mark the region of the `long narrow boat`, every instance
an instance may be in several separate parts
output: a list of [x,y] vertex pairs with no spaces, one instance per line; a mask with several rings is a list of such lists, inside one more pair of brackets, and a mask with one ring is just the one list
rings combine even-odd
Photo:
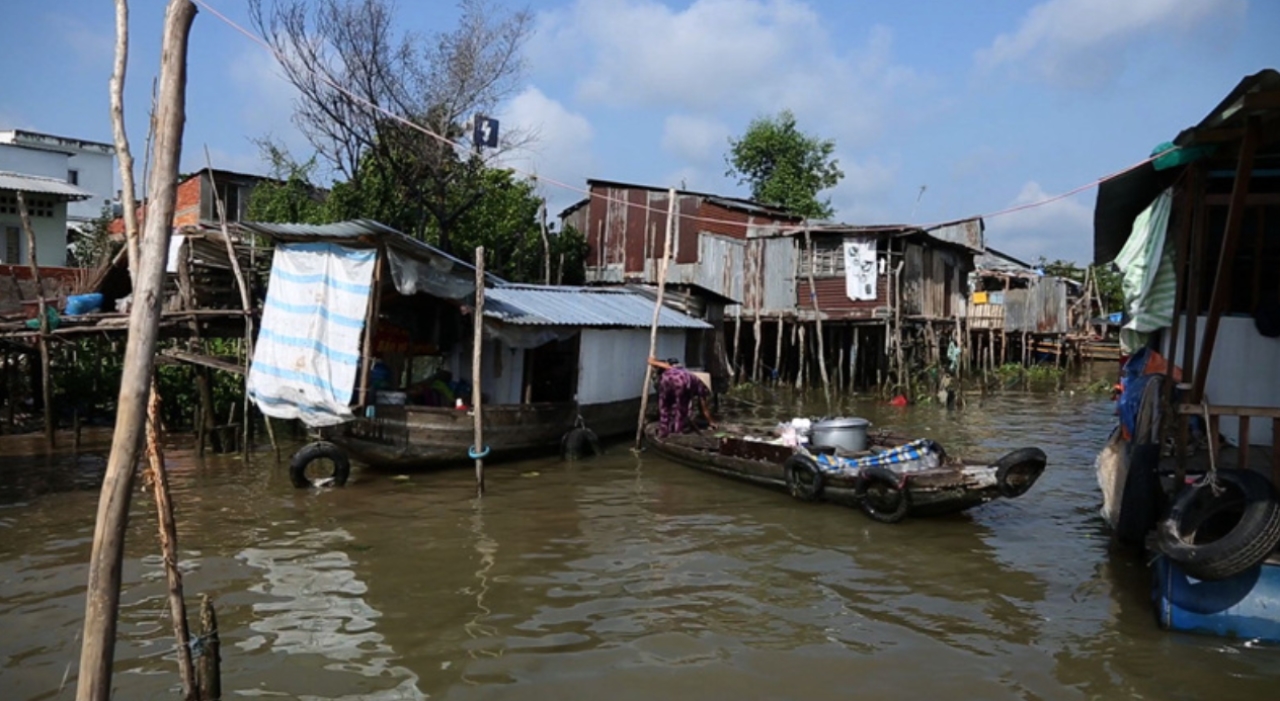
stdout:
[[827,451],[814,453],[780,444],[767,437],[753,435],[739,427],[725,427],[717,431],[659,437],[656,423],[645,426],[645,439],[653,452],[699,470],[784,491],[804,501],[827,501],[858,507],[877,522],[894,523],[907,517],[956,513],[1001,497],[1014,498],[1028,491],[1043,472],[1048,458],[1040,448],[1020,448],[989,464],[970,464],[949,456],[935,441],[911,440],[879,431],[868,436],[868,450],[854,455]]

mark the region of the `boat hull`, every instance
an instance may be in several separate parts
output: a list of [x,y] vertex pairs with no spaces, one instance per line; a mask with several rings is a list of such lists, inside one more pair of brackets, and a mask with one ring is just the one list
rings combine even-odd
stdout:
[[[750,449],[755,455],[725,455],[719,449],[719,441],[708,436],[683,436],[665,439],[658,438],[655,423],[645,428],[645,439],[653,451],[678,463],[706,472],[786,492],[788,488],[783,464],[792,451],[784,446],[754,442]],[[949,465],[935,469],[912,472],[907,479],[905,488],[911,501],[910,513],[914,516],[933,516],[961,512],[1001,497],[997,474],[999,469],[993,465]],[[859,506],[862,501],[857,478],[843,475],[829,475],[824,477],[822,500],[849,506]]]
[[1280,642],[1280,564],[1269,562],[1257,565],[1230,578],[1214,581],[1198,580],[1188,575],[1168,557],[1161,555],[1155,559],[1153,597],[1161,627],[1165,629],[1226,637]]
[[[359,461],[376,468],[399,469],[426,469],[470,462],[474,443],[474,416],[471,412],[444,408],[412,406],[377,406],[373,415],[333,429],[325,437]],[[639,399],[581,406],[573,403],[552,403],[484,406],[484,439],[489,451],[485,456],[486,461],[500,461],[555,452],[566,433],[576,426],[579,418],[600,437],[616,436],[635,429],[639,409]]]

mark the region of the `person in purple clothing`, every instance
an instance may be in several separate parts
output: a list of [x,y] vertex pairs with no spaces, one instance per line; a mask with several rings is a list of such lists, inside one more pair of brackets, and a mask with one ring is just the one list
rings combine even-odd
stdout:
[[707,402],[709,388],[699,377],[674,361],[666,362],[649,357],[648,363],[661,372],[658,385],[659,423],[658,435],[663,438],[671,434],[681,434],[689,431],[692,425],[691,419],[694,399],[699,401],[702,413],[711,427],[715,426]]

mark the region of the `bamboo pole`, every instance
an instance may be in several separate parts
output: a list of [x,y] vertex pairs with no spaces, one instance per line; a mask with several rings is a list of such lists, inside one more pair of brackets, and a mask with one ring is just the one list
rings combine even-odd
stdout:
[[806,329],[802,321],[796,324],[799,342],[798,343],[798,358],[799,366],[796,379],[796,390],[803,390],[805,387],[805,380],[807,360],[805,351]]
[[380,312],[382,268],[384,264],[384,251],[380,244],[376,252],[371,288],[371,295],[367,309],[364,337],[362,345],[362,357],[363,361],[360,379],[360,406],[366,406],[370,405],[369,390],[370,376],[373,363],[373,340]]
[[113,441],[102,487],[89,566],[77,701],[107,701],[110,695],[127,516],[153,370],[169,232],[173,217],[185,111],[187,41],[197,8],[188,0],[170,0],[166,11],[162,44],[155,169],[151,174],[148,202],[152,210],[139,245],[139,267],[136,274]]
[[785,324],[780,315],[777,324],[775,346],[775,351],[773,359],[774,365],[774,376],[775,384],[781,379],[783,370],[782,359],[783,340]]
[[[668,192],[668,207],[662,257],[658,270],[657,289],[652,321],[648,355],[646,359],[644,380],[641,390],[641,404],[634,447],[638,450],[641,446],[643,437],[643,429],[647,412],[653,368],[648,362],[648,358],[655,358],[659,319],[662,307],[669,258],[671,254],[676,202],[676,191],[671,187]],[[737,342],[735,338],[735,356],[737,352]]]
[[178,567],[177,532],[162,448],[161,399],[158,386],[153,376],[147,412],[146,449],[149,469],[147,474],[153,490],[158,519],[160,543],[167,583],[171,618],[174,630],[179,675],[183,685],[184,699],[196,699],[196,684],[189,644],[189,635],[181,573]]
[[902,259],[894,269],[895,300],[894,313],[895,340],[898,382],[908,400],[911,399],[911,387],[907,377],[903,345],[904,339],[902,324],[902,293],[901,274],[906,261]]
[[37,242],[23,192],[19,189],[16,193],[21,223],[25,231],[28,244],[28,260],[36,295],[39,325],[39,336],[38,341],[41,363],[42,403],[43,407],[46,448],[52,450],[54,443],[55,417],[52,395],[49,348],[49,323],[42,280],[38,264]]
[[484,475],[484,455],[488,452],[483,440],[482,374],[483,320],[483,310],[485,294],[484,276],[485,256],[485,248],[481,246],[476,248],[475,305],[473,315],[472,393],[472,404],[474,439],[473,451],[475,466],[477,496],[483,496],[485,488]]

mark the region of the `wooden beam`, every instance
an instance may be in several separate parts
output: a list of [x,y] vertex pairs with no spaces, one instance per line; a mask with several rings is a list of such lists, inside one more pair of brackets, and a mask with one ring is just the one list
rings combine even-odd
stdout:
[[220,359],[175,349],[166,349],[161,351],[161,355],[190,364],[211,368],[243,376],[245,372],[244,366]]
[[1205,386],[1217,338],[1218,325],[1228,305],[1231,293],[1230,280],[1243,226],[1244,202],[1249,187],[1258,136],[1259,124],[1256,119],[1251,119],[1242,142],[1228,215],[1209,310],[1189,402],[1198,405],[1204,397]]
[[[1210,415],[1223,416],[1242,416],[1263,417],[1280,419],[1280,407],[1210,405],[1209,410]],[[1197,404],[1184,403],[1179,405],[1177,409],[1178,413],[1186,415],[1201,415],[1203,411],[1202,405]]]

